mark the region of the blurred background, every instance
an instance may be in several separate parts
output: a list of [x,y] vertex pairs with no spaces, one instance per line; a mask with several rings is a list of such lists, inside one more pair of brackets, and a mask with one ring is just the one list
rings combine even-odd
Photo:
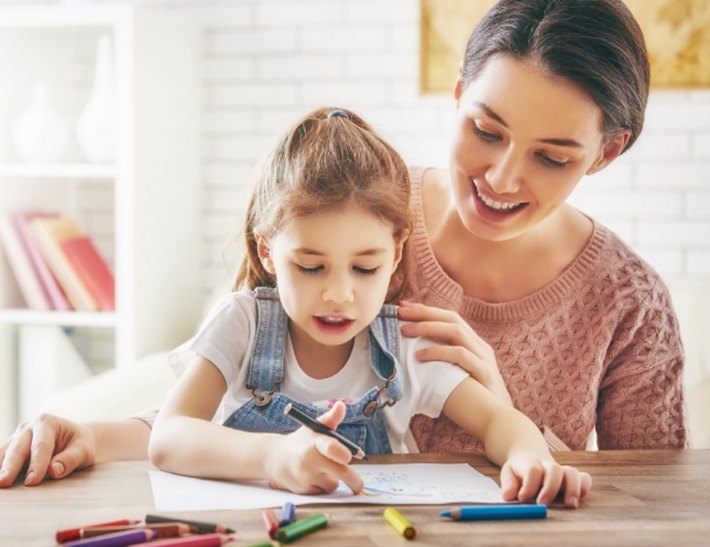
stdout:
[[[161,356],[190,335],[212,293],[228,288],[239,252],[238,246],[225,247],[226,237],[238,227],[251,172],[276,136],[307,110],[322,105],[344,106],[359,112],[393,144],[410,164],[445,166],[454,104],[451,91],[455,75],[437,74],[437,86],[430,85],[423,72],[432,55],[460,55],[464,46],[446,24],[459,14],[455,1],[437,11],[435,0],[145,0],[132,2],[4,0],[0,2],[0,212],[47,210],[74,218],[93,241],[116,278],[116,309],[84,313],[31,310],[5,263],[0,290],[0,437],[8,437],[17,422],[46,409],[81,418],[119,417],[160,399],[170,382]],[[657,269],[670,286],[681,323],[687,355],[686,376],[695,446],[710,446],[707,400],[710,394],[710,88],[702,82],[709,68],[701,66],[694,82],[653,87],[644,132],[632,150],[602,172],[582,182],[571,198],[573,204],[608,226]],[[708,33],[707,2],[697,2],[668,22],[670,36],[678,36],[692,22]],[[109,152],[86,149],[79,127],[83,124],[106,142]],[[101,74],[102,56],[109,58],[109,77]],[[101,36],[108,36],[110,54],[102,54]],[[116,386],[134,385],[131,398]],[[43,135],[43,146],[34,146],[33,133]],[[650,2],[660,10],[675,2]],[[702,31],[694,40],[709,40]],[[99,81],[110,82],[103,92]]]

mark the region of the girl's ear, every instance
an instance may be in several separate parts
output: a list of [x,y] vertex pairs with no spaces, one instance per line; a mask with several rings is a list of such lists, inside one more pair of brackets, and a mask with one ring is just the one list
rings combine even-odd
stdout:
[[272,258],[271,258],[269,241],[264,237],[258,234],[256,235],[257,249],[258,255],[262,265],[267,272],[272,275],[275,275],[275,270]]
[[599,153],[599,156],[586,172],[585,175],[590,175],[599,171],[608,165],[621,154],[629,140],[631,133],[631,129],[628,129],[617,132],[612,139],[603,146]]
[[393,268],[393,272],[397,269],[402,259],[403,253],[403,249],[404,245],[410,234],[409,230],[405,230],[400,237],[398,241],[396,241],[394,263]]

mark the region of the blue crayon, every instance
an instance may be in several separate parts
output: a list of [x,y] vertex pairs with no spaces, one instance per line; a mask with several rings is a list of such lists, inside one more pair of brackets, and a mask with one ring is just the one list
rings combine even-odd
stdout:
[[508,505],[470,506],[441,512],[440,515],[455,520],[465,521],[478,520],[528,519],[542,518],[546,518],[547,514],[547,507],[544,505],[532,504],[512,504]]
[[279,525],[282,526],[292,523],[296,520],[295,511],[295,507],[293,503],[289,502],[285,502],[283,505],[279,521]]

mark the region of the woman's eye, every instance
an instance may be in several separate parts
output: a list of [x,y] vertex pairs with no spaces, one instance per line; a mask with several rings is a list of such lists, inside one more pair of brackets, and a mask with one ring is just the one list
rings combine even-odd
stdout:
[[323,266],[310,266],[308,267],[297,264],[297,267],[300,272],[309,275],[313,275],[319,273],[323,268]]
[[495,142],[500,141],[501,137],[495,134],[485,131],[479,127],[474,123],[474,132],[483,140],[487,142]]
[[563,168],[567,165],[567,161],[558,161],[551,158],[545,154],[539,152],[538,156],[540,160],[545,166],[553,168]]
[[365,275],[373,275],[377,272],[378,268],[379,267],[371,268],[365,268],[357,266],[354,266],[354,270],[358,273]]

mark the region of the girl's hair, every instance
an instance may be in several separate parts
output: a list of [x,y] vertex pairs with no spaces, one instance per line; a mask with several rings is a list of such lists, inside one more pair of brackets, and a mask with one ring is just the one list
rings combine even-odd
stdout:
[[630,129],[632,133],[624,151],[628,150],[641,132],[649,89],[649,64],[643,36],[637,22],[621,0],[500,0],[478,24],[469,38],[462,67],[462,83],[465,87],[479,74],[487,60],[495,54],[508,54],[540,64],[550,74],[567,79],[586,91],[603,112],[602,131],[607,139],[619,130]]
[[[256,233],[266,238],[274,236],[290,221],[352,201],[393,225],[395,241],[399,241],[407,237],[411,227],[409,208],[410,184],[407,167],[399,154],[376,133],[363,119],[348,110],[337,108],[319,108],[298,121],[277,143],[264,162],[256,178],[248,204],[243,231],[246,251],[233,286],[234,290],[244,287],[252,289],[258,286],[275,286],[276,280],[264,268],[258,255]],[[401,298],[406,288],[409,268],[409,246],[405,239],[401,261],[391,280],[387,297],[387,303]]]

